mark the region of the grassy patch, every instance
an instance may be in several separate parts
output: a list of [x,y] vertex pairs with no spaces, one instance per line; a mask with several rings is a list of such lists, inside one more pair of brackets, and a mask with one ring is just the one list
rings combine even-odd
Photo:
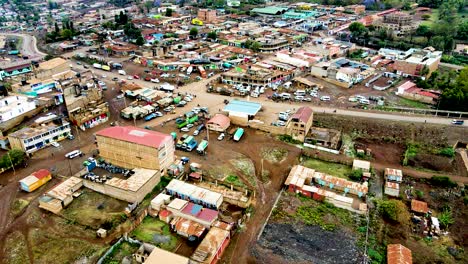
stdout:
[[71,222],[75,222],[90,227],[94,229],[98,229],[102,227],[108,229],[115,227],[120,223],[125,221],[125,217],[123,217],[123,212],[127,204],[124,202],[96,192],[88,190],[84,190],[82,195],[75,199],[63,212],[63,216]]
[[287,156],[288,155],[288,151],[286,149],[278,148],[262,148],[261,153],[262,158],[268,161],[275,163],[279,163],[283,161]]
[[128,256],[130,256],[138,250],[139,246],[138,244],[125,241],[124,241],[117,246],[116,246],[112,252],[104,259],[102,263],[104,264],[108,264],[121,263],[124,258]]
[[303,166],[314,169],[317,171],[324,173],[329,174],[333,176],[348,179],[348,174],[349,176],[352,172],[352,168],[348,166],[336,163],[329,162],[323,161],[316,159],[305,159],[302,163]]
[[420,146],[417,144],[410,143],[408,144],[403,158],[402,165],[406,166],[408,165],[408,161],[413,158],[417,155],[420,149]]
[[303,222],[307,225],[318,225],[323,229],[328,231],[332,231],[336,229],[338,225],[342,223],[346,225],[352,223],[351,213],[344,209],[338,208],[331,204],[326,202],[319,203],[314,207],[307,205],[301,205],[297,210],[296,214],[296,218]]
[[255,187],[257,184],[255,174],[255,170],[253,162],[250,159],[246,158],[237,158],[239,159],[234,159],[230,160],[231,164],[244,175],[246,176],[250,184]]
[[[150,217],[146,217],[142,222],[131,234],[131,236],[141,241],[153,244],[161,248],[169,251],[173,251],[176,247],[178,243],[178,240],[176,236],[172,235],[170,230],[169,225],[164,222],[154,218]],[[161,243],[155,242],[154,235],[162,235],[168,237],[168,243]]]
[[[89,262],[92,263],[96,262],[98,257],[105,251],[105,248],[101,245],[91,243],[84,240],[56,236],[41,229],[38,228],[31,230],[30,235],[31,244],[33,245],[32,249],[35,263],[72,263],[87,256]],[[66,235],[72,235],[71,233]]]
[[27,252],[27,246],[25,238],[18,230],[8,235],[5,242],[5,254],[3,258],[4,263],[14,264],[31,263]]
[[245,184],[235,175],[228,175],[230,176],[226,177],[224,181],[227,183],[234,185],[234,186],[245,187]]
[[15,217],[21,214],[23,210],[24,209],[28,206],[30,202],[28,200],[22,199],[15,199],[11,206],[11,214]]
[[426,25],[430,27],[431,26],[438,20],[438,9],[432,9],[431,17],[427,20],[423,20],[421,23],[422,25]]
[[404,107],[419,108],[429,108],[429,106],[428,105],[421,102],[415,101],[408,99],[404,98],[400,98],[398,102],[398,104],[404,106]]
[[284,142],[292,144],[301,144],[302,146],[302,142],[298,140],[293,139],[292,136],[288,135],[282,135],[278,136],[278,139]]

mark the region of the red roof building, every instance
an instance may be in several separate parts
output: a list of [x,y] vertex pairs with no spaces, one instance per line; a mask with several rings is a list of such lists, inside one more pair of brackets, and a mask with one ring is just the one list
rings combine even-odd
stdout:
[[217,114],[207,122],[207,127],[210,131],[211,130],[219,132],[223,132],[227,130],[227,129],[230,125],[230,118],[222,114]]
[[411,202],[411,210],[418,213],[422,213],[424,214],[428,212],[428,206],[426,202],[424,202],[416,200],[413,199]]
[[309,132],[312,126],[313,120],[313,112],[311,108],[306,106],[304,107],[300,107],[293,116],[292,116],[287,125],[287,130],[288,134],[292,136],[294,140],[299,140],[303,142],[305,141],[305,138]]
[[143,129],[137,127],[129,126],[124,127],[118,126],[105,128],[96,133],[96,140],[100,155],[105,160],[110,163],[117,166],[130,169],[137,168],[143,168],[161,171],[162,174],[174,161],[174,153],[175,149],[173,139],[171,135],[166,134],[155,131]]
[[387,263],[390,264],[412,264],[412,255],[411,250],[407,248],[400,244],[389,244],[387,247]]
[[41,169],[37,171],[32,173],[31,175],[32,175],[39,179],[42,179],[49,176],[51,174],[50,171],[49,171],[45,169]]

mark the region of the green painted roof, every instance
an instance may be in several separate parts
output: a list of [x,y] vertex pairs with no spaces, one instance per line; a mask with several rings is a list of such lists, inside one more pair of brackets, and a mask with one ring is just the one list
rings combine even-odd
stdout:
[[271,6],[273,7],[256,8],[252,9],[252,13],[253,12],[261,14],[275,15],[279,15],[283,13],[289,9],[290,8],[284,7],[279,7]]

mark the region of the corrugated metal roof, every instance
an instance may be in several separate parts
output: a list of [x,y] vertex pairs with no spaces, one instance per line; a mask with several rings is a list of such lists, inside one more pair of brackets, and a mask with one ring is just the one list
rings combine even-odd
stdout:
[[113,127],[109,127],[101,130],[96,133],[97,136],[107,137],[119,140],[147,146],[155,148],[161,147],[164,143],[168,141],[172,141],[172,137],[170,135],[158,132],[131,126],[121,127],[123,126],[115,126]]
[[247,101],[239,100],[231,100],[229,104],[228,104],[224,107],[224,111],[231,112],[242,113],[250,115],[256,115],[261,108],[261,104],[259,103]]
[[155,170],[146,169],[142,168],[136,168],[132,170],[135,172],[133,175],[126,179],[120,179],[115,177],[107,181],[105,184],[121,189],[136,192],[145,184],[152,178],[158,176],[159,172]]
[[390,264],[412,264],[412,255],[411,250],[407,248],[400,244],[389,244],[387,247],[387,263]]
[[60,200],[64,200],[66,197],[71,196],[76,189],[74,188],[78,188],[82,186],[83,180],[79,178],[75,177],[70,177],[70,178],[59,184],[54,187],[54,188],[47,192],[47,195]]
[[426,202],[424,202],[413,199],[411,202],[411,210],[416,212],[423,213],[427,213],[428,211],[428,206]]

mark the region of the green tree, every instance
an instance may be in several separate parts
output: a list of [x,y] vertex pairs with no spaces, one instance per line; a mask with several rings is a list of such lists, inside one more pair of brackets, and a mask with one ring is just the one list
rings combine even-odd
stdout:
[[23,164],[25,160],[25,152],[21,150],[17,149],[13,149],[9,151],[8,150],[7,154],[3,155],[0,160],[0,167],[5,169],[9,169],[13,166],[17,166]]
[[251,50],[255,52],[258,52],[260,50],[261,46],[261,45],[258,41],[254,41],[250,47]]
[[363,175],[363,171],[360,169],[356,170],[354,170],[348,175],[350,179],[355,181],[359,181],[361,180]]
[[406,207],[405,205],[402,201],[398,200],[378,200],[377,202],[379,211],[383,217],[385,219],[389,221],[396,222],[397,222],[401,224],[407,224],[410,217]]
[[217,39],[217,35],[216,31],[212,31],[207,34],[207,38],[209,38],[215,40]]
[[419,25],[419,26],[416,30],[416,35],[425,37],[428,43],[433,34],[433,33],[430,27],[426,25]]
[[144,5],[146,9],[147,13],[149,13],[153,6],[153,2],[151,1],[146,1],[144,4]]
[[445,86],[440,99],[440,107],[443,109],[461,111],[468,111],[468,67],[461,70],[454,84],[449,84]]
[[358,37],[364,35],[364,32],[365,34],[367,30],[366,28],[362,23],[358,22],[354,22],[350,24],[348,28],[352,35]]
[[141,46],[145,43],[145,40],[144,39],[141,35],[137,37],[136,41],[136,45]]
[[468,38],[468,19],[466,19],[461,23],[459,24],[456,36],[457,39],[463,40],[467,40]]
[[198,29],[196,27],[192,27],[189,32],[189,35],[194,38],[198,35]]
[[46,61],[53,59],[55,57],[53,55],[47,54],[44,58],[45,62]]
[[167,7],[165,14],[166,17],[172,17],[173,11],[172,9],[168,8]]
[[61,31],[61,36],[66,39],[71,40],[73,36],[73,32],[69,29],[65,29]]

